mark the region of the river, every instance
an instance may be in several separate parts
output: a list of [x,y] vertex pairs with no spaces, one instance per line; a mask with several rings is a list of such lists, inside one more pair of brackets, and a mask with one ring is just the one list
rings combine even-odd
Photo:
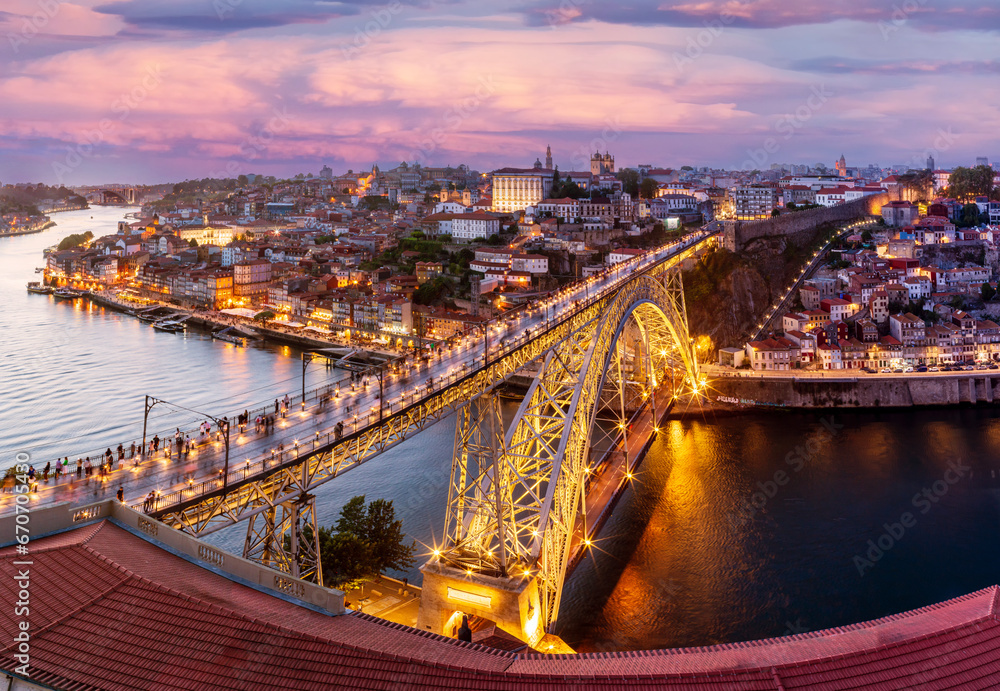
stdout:
[[[783,635],[848,624],[935,603],[1000,581],[1000,480],[1000,416],[991,408],[800,414],[768,413],[668,423],[603,530],[592,557],[583,561],[567,581],[556,632],[581,651],[691,646]],[[229,414],[299,389],[300,359],[294,349],[259,344],[242,350],[192,330],[184,334],[158,333],[136,319],[86,303],[27,294],[24,287],[43,262],[41,251],[71,233],[113,234],[122,209],[101,208],[53,215],[58,226],[40,234],[0,239],[0,383],[0,462],[9,466],[16,452],[28,452],[36,462],[128,441],[140,435],[145,393],[198,410]],[[344,502],[356,494],[393,500],[405,531],[424,553],[441,537],[454,432],[454,419],[448,419],[317,491],[319,522],[332,525]],[[238,525],[206,539],[239,554],[245,529]],[[152,430],[198,420],[163,416],[154,408]],[[308,370],[309,386],[321,383],[328,374],[318,366]],[[404,574],[419,583],[417,567]]]

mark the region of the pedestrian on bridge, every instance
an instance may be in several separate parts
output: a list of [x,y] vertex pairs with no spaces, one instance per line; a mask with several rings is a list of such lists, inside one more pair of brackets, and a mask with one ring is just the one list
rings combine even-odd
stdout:
[[133,458],[135,457],[136,449],[136,443],[133,441],[131,445],[130,450],[129,458]]
[[82,458],[78,458],[76,465],[76,474],[78,478],[82,477],[83,467],[83,463]]
[[123,503],[124,503],[124,495],[123,486],[120,485],[116,493],[116,495],[118,502]]
[[43,470],[43,480],[47,483],[50,470],[51,466],[51,462],[47,462]]
[[120,465],[124,459],[124,446],[120,443],[117,448],[117,457]]

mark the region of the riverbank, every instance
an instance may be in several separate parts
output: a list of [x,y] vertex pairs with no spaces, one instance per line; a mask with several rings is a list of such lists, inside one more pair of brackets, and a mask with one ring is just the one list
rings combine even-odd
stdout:
[[54,221],[49,220],[39,227],[20,230],[14,230],[6,231],[0,230],[0,237],[13,237],[40,233],[56,225]]
[[898,375],[845,375],[837,378],[800,376],[725,377],[711,380],[711,400],[703,409],[723,410],[756,409],[883,408],[940,407],[967,405],[992,405],[1000,396],[1000,370],[978,370],[966,372]]
[[[234,326],[238,326],[253,333],[262,340],[277,343],[292,345],[305,349],[317,349],[362,347],[343,341],[310,336],[288,330],[276,325],[264,325],[245,318],[206,311],[189,309],[158,301],[152,301],[146,307],[156,306],[171,310],[179,317],[184,316],[187,323],[209,331],[214,331]],[[143,305],[122,300],[105,291],[91,291],[83,294],[92,302],[133,316],[136,309],[143,309]],[[396,357],[399,353],[375,346],[365,345],[364,350]]]

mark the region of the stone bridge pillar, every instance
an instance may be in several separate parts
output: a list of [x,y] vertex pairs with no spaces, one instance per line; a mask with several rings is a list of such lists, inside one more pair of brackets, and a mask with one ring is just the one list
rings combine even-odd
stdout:
[[435,557],[421,568],[423,579],[417,624],[417,628],[453,638],[461,620],[461,614],[478,616],[496,623],[503,630],[532,646],[536,645],[545,635],[537,576],[495,577],[442,564]]

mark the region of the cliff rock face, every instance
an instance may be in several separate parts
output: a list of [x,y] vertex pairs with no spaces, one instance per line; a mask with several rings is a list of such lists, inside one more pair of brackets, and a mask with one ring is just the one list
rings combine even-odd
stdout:
[[806,261],[806,251],[787,240],[772,238],[773,242],[756,241],[752,249],[739,253],[717,250],[702,257],[693,269],[683,274],[690,332],[694,335],[709,335],[716,347],[742,346],[777,300],[785,291]]
[[687,303],[689,327],[693,335],[709,335],[715,345],[721,347],[742,345],[747,335],[753,331],[765,311],[771,304],[771,288],[758,270],[751,266],[736,266],[726,275],[722,277],[712,292],[703,298],[690,299]]

